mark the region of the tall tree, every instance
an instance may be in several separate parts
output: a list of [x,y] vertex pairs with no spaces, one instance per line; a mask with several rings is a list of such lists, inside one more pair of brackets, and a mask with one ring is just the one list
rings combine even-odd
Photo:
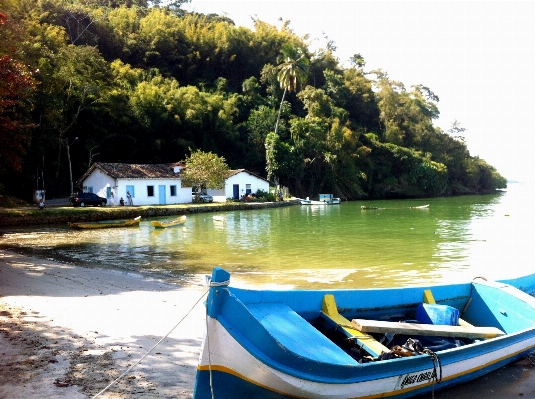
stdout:
[[310,62],[302,48],[290,43],[286,43],[282,48],[278,60],[278,76],[277,76],[280,86],[284,90],[275,127],[274,133],[277,134],[278,127],[280,120],[282,107],[287,91],[297,91],[298,86],[306,79]]
[[276,68],[278,70],[277,79],[282,89],[284,89],[279,109],[274,131],[273,136],[266,140],[266,167],[268,180],[274,178],[274,173],[277,169],[276,164],[276,150],[275,145],[278,141],[277,133],[283,108],[285,96],[288,91],[297,91],[297,87],[305,80],[308,72],[309,62],[303,49],[291,43],[287,43],[283,45],[277,60],[279,64]]
[[43,68],[42,74],[46,75],[46,79],[42,79],[40,97],[37,106],[40,116],[41,129],[47,131],[48,140],[54,143],[57,149],[57,156],[54,167],[54,182],[60,184],[59,175],[62,168],[61,161],[62,150],[66,145],[66,139],[74,140],[70,137],[73,130],[77,130],[76,136],[80,136],[79,131],[84,126],[78,125],[79,119],[83,114],[98,104],[104,93],[110,89],[113,77],[110,66],[101,56],[95,47],[68,45],[63,47],[55,54],[51,54],[47,64]]

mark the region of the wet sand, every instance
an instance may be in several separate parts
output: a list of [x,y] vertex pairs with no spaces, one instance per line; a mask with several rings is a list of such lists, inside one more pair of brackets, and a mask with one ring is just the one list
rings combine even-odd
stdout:
[[[202,281],[198,286],[179,287],[148,279],[136,274],[74,266],[0,250],[0,377],[0,399],[57,398],[83,399],[93,397],[143,356],[183,318],[188,315],[158,346],[116,384],[97,398],[192,398],[198,356],[205,327]],[[527,360],[523,360],[472,382],[449,390],[435,392],[435,399],[460,399],[477,397],[492,399],[517,398],[535,398],[535,366]]]

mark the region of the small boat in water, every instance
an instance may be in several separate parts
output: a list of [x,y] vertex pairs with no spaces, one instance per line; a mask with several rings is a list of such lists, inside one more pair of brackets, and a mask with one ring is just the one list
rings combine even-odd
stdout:
[[151,221],[152,226],[153,226],[157,229],[161,229],[180,226],[185,224],[187,217],[184,215],[172,221],[167,222]]
[[207,302],[207,329],[199,361],[193,399],[268,398],[405,398],[429,393],[474,379],[529,355],[535,348],[535,274],[513,280],[493,282],[478,278],[465,283],[383,289],[311,290],[261,290],[231,287],[229,273],[218,267],[213,270]]
[[319,200],[310,200],[308,196],[306,199],[301,199],[300,202],[303,205],[328,205],[341,204],[341,199],[333,196],[333,194],[320,194],[319,196]]
[[141,216],[139,216],[134,219],[128,220],[119,219],[117,220],[110,220],[91,222],[69,222],[69,226],[72,228],[81,229],[98,229],[107,228],[130,227],[138,227],[141,220]]
[[403,209],[427,209],[429,208],[429,204],[424,204],[426,205],[416,206],[403,207],[393,208],[389,208],[370,206],[361,206],[361,209],[364,210],[384,210]]

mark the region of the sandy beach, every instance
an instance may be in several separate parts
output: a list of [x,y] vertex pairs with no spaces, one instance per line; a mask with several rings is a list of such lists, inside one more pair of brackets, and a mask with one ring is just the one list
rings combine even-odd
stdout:
[[[143,356],[183,318],[204,293],[203,286],[182,288],[148,280],[139,275],[66,265],[0,250],[0,392],[0,399],[35,398],[68,398],[73,399],[93,397]],[[102,398],[192,398],[199,349],[204,332],[204,308],[201,300],[189,315],[138,365],[115,385],[97,397]]]
[[[84,399],[93,397],[140,359],[181,320],[186,317],[161,343],[127,374],[97,398],[192,398],[197,362],[205,325],[203,301],[204,288],[201,281],[198,286],[178,287],[131,273],[80,267],[17,254],[7,251],[0,251],[0,384],[0,399],[57,398]],[[472,382],[449,390],[435,392],[435,399],[455,399],[479,397],[493,399],[516,398],[535,398],[535,366],[527,359],[506,367]]]

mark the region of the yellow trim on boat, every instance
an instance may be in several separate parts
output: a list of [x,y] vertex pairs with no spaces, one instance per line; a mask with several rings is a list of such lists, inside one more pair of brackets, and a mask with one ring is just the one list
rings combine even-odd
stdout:
[[290,397],[298,399],[307,399],[307,397],[298,396],[287,393],[286,392],[274,389],[271,387],[261,384],[256,381],[252,380],[233,370],[224,366],[213,365],[211,366],[202,366],[198,365],[198,370],[203,371],[211,371],[209,370],[216,371],[224,372],[228,374],[232,375],[248,382],[252,384],[263,388],[272,392],[273,392]]
[[350,320],[339,314],[333,294],[327,294],[323,296],[322,307],[322,314],[340,327],[348,337],[354,337],[357,341],[358,345],[375,357],[379,356],[383,352],[389,352],[389,349],[370,335],[359,331],[352,324]]

